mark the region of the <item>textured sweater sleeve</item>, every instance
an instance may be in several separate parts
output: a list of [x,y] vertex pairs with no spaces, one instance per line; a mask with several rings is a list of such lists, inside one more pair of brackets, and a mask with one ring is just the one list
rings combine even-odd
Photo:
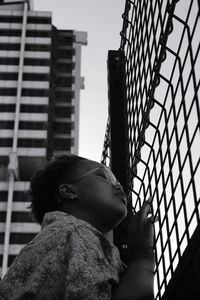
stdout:
[[64,299],[64,278],[67,267],[68,248],[67,245],[69,244],[71,232],[66,229],[64,233],[58,228],[52,226],[43,231],[31,242],[22,249],[11,266],[3,279],[0,283],[0,300],[42,300],[46,299],[51,300]]
[[76,228],[71,237],[70,244],[71,248],[69,252],[68,267],[65,279],[65,299],[71,299],[76,300],[80,299],[85,300],[107,300],[111,299],[112,288],[119,284],[119,280],[120,274],[124,271],[124,267],[119,258],[118,250],[107,241],[106,238],[101,235],[96,234],[87,228]]
[[87,300],[104,300],[111,299],[111,289],[118,284],[120,275],[123,271],[123,266],[119,257],[118,250],[100,233],[84,222],[76,220],[69,216],[63,218],[59,215],[60,220],[50,224],[45,228],[28,244],[23,248],[13,263],[6,275],[0,283],[0,300],[7,300]]

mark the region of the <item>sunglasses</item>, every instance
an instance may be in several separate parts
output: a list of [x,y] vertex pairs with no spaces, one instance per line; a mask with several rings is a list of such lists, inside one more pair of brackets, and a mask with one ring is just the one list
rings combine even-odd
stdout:
[[121,185],[109,168],[106,166],[100,166],[96,168],[85,173],[81,176],[77,178],[71,179],[73,180],[68,181],[68,183],[71,183],[79,180],[85,177],[86,177],[91,174],[99,171],[99,172],[108,182],[114,188],[119,188],[123,189]]

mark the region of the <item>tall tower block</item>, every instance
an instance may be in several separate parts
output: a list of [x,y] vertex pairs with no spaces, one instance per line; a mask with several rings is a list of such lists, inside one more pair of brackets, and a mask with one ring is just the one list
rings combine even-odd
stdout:
[[48,159],[53,155],[68,153],[78,154],[79,110],[79,103],[80,89],[84,87],[83,79],[80,74],[81,52],[81,46],[87,44],[87,33],[73,30],[60,30],[52,25],[52,16],[51,12],[34,11],[32,1],[10,1],[0,1],[0,274],[4,275],[7,269],[22,247],[40,230],[40,226],[34,223],[30,216],[24,193],[28,188],[31,175]]

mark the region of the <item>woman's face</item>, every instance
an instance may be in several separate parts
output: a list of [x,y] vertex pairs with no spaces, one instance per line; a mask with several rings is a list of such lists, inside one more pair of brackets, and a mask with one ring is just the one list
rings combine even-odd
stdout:
[[84,212],[88,222],[96,224],[97,229],[106,232],[112,229],[118,225],[125,217],[127,213],[126,202],[126,196],[121,185],[116,179],[112,172],[106,167],[96,162],[88,160],[83,160],[85,161],[81,161],[74,175],[74,181],[70,183],[71,188],[75,191],[77,198],[75,204],[77,208]]

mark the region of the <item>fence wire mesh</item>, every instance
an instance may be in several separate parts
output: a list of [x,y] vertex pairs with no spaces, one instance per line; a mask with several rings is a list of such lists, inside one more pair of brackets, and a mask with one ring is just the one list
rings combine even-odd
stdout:
[[[155,277],[155,299],[161,299],[186,247],[199,223],[200,217],[200,151],[200,104],[199,100],[200,58],[199,50],[200,30],[200,0],[171,0],[141,0],[131,1],[127,0],[123,16],[123,26],[121,34],[121,44],[119,50],[124,52],[126,59],[126,101],[125,105],[127,129],[127,175],[129,179],[129,184],[128,188],[132,195],[132,206],[136,211],[140,209],[142,202],[150,196],[153,196],[153,209],[159,220],[155,225],[156,262]],[[108,124],[104,146],[102,162],[108,164],[110,155],[109,145],[109,122]]]

